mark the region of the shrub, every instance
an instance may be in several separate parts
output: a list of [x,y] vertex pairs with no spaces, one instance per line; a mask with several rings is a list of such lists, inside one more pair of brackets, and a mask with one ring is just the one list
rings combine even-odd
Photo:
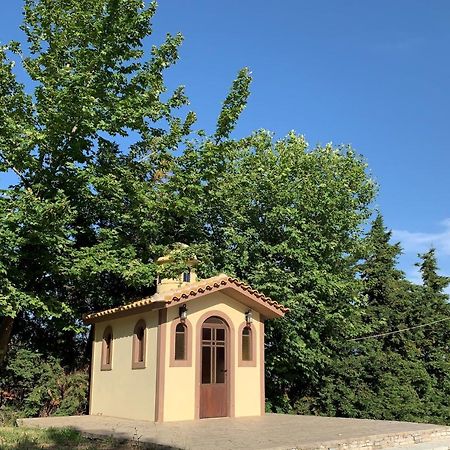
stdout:
[[24,417],[58,415],[76,415],[85,412],[87,404],[88,382],[87,371],[66,372],[58,359],[51,357],[45,357],[41,354],[24,349],[18,349],[12,353],[5,368],[1,373],[0,384],[0,419],[3,423],[13,421],[18,417]]

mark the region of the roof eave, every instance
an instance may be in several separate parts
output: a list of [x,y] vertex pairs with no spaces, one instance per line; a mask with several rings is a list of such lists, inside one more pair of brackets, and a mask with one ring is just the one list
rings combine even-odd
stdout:
[[266,318],[270,319],[282,317],[289,309],[240,281],[235,278],[231,278],[224,274],[205,280],[205,284],[201,283],[194,284],[189,291],[189,285],[180,290],[176,290],[166,294],[156,294],[149,298],[140,300],[131,304],[125,305],[96,313],[88,314],[83,317],[84,322],[88,324],[105,321],[149,311],[172,307],[178,304],[183,304],[194,299],[220,291],[243,304],[256,311]]
[[165,301],[157,301],[141,306],[137,306],[130,308],[117,308],[117,310],[112,312],[106,311],[98,313],[94,313],[83,316],[83,320],[85,324],[90,324],[107,321],[112,319],[116,319],[129,316],[160,309],[164,307],[166,303]]

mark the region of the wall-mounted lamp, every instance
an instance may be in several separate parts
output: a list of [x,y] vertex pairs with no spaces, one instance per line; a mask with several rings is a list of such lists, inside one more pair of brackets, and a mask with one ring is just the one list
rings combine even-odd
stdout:
[[247,324],[251,324],[253,319],[252,316],[252,312],[253,311],[249,310],[245,313],[245,320]]
[[183,304],[183,305],[179,307],[179,316],[181,320],[186,320],[187,318],[187,309],[186,304]]

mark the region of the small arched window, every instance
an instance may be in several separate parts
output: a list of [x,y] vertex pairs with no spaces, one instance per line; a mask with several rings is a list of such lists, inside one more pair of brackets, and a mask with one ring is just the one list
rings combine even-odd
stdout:
[[111,370],[112,366],[112,357],[113,335],[111,325],[105,328],[103,334],[102,345],[101,366],[101,370]]
[[242,336],[241,334],[242,342],[241,341],[242,348],[242,361],[252,361],[253,357],[252,352],[252,330],[250,326],[245,326],[242,331]]
[[170,367],[192,367],[192,325],[188,319],[181,319],[180,317],[176,317],[171,323],[170,336],[170,361],[169,363]]
[[185,282],[189,283],[191,280],[191,274],[190,270],[188,271],[183,272],[183,282]]
[[145,368],[145,361],[146,339],[146,324],[144,320],[139,320],[136,325],[134,329],[133,340],[133,353],[132,368],[135,369]]
[[175,360],[179,361],[187,359],[187,340],[186,336],[187,332],[187,328],[185,324],[181,323],[176,325],[175,334]]

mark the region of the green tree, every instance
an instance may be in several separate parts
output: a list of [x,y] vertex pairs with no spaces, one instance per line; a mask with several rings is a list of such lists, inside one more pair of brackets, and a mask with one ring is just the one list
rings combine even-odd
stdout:
[[[351,148],[327,146],[310,149],[303,137],[292,133],[276,142],[269,132],[262,130],[242,139],[217,140],[215,136],[190,143],[165,188],[181,194],[177,201],[184,206],[183,211],[193,211],[188,217],[198,217],[198,227],[183,227],[195,231],[191,236],[192,242],[209,244],[213,270],[235,275],[290,307],[291,311],[284,320],[269,324],[267,330],[267,357],[268,395],[274,408],[284,408],[292,404],[316,388],[316,384],[332,362],[333,348],[341,337],[356,334],[352,319],[356,305],[360,302],[359,283],[355,278],[356,263],[363,253],[364,242],[363,225],[371,213],[370,207],[376,188],[366,171],[366,164]],[[241,110],[246,97],[233,94],[239,101],[237,110]]]
[[360,266],[361,277],[364,282],[364,289],[370,304],[382,304],[387,300],[389,287],[391,283],[400,279],[403,275],[396,267],[401,250],[399,243],[391,244],[392,232],[386,229],[382,215],[379,212],[373,222],[367,237],[368,252],[364,262]]
[[450,361],[449,357],[450,343],[450,311],[449,296],[444,292],[450,283],[450,278],[439,274],[435,248],[432,248],[427,252],[418,256],[422,260],[416,264],[420,268],[423,284],[422,294],[420,301],[424,321],[431,324],[420,333],[421,341],[421,356],[427,371],[433,377],[436,387],[436,398],[433,405],[436,415],[445,423],[450,423]]
[[450,285],[450,277],[442,276],[438,274],[438,268],[435,248],[431,248],[428,252],[418,255],[422,262],[416,264],[420,269],[422,279],[424,286],[431,290],[434,294],[442,296],[443,294],[445,297],[444,289]]
[[[173,154],[195,119],[194,113],[187,113],[184,118],[174,116],[174,111],[188,104],[181,86],[168,96],[162,75],[177,59],[182,35],[168,35],[163,43],[146,52],[142,41],[151,34],[151,21],[156,10],[155,2],[146,7],[141,0],[88,0],[75,1],[25,0],[23,28],[27,38],[28,49],[14,41],[0,49],[0,171],[14,171],[18,178],[17,184],[1,192],[0,312],[2,332],[0,360],[4,357],[14,318],[46,317],[53,321],[64,314],[67,326],[76,326],[82,312],[116,303],[123,298],[152,288],[155,271],[153,259],[171,236],[164,238],[160,217],[164,210],[157,192],[158,183],[163,183],[172,163]],[[31,81],[27,89],[16,80],[13,59],[18,56]]]
[[[405,279],[403,274],[396,267],[396,260],[401,250],[399,244],[390,244],[391,232],[385,228],[382,217],[378,214],[367,237],[367,256],[360,266],[363,289],[366,299],[361,317],[366,330],[359,340],[349,340],[338,355],[315,404],[316,408],[325,414],[380,419],[448,423],[448,374],[449,320],[447,299],[442,293],[446,279],[437,275],[437,265],[433,251],[423,255],[422,268],[425,286],[415,285]],[[433,286],[438,287],[437,292],[427,286],[426,280],[433,280]]]
[[8,359],[8,363],[2,374],[0,382],[0,387],[2,394],[2,402],[0,412],[0,422],[13,422],[15,418],[39,415],[47,416],[52,414],[63,415],[71,415],[83,413],[86,409],[88,390],[88,374],[82,371],[66,373],[58,360],[50,356],[46,356],[30,350],[20,349],[11,352]]

